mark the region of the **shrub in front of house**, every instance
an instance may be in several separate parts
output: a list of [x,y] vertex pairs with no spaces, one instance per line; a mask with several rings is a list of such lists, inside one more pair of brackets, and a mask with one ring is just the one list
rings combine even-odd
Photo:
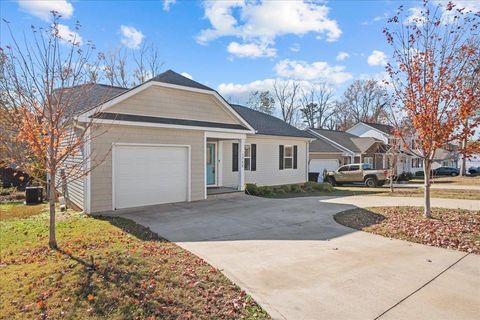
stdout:
[[246,193],[250,195],[256,196],[259,195],[259,187],[255,184],[247,184],[246,187]]
[[291,188],[291,192],[294,193],[300,193],[305,192],[300,185],[296,184],[292,184],[290,188]]
[[323,192],[333,192],[334,190],[333,186],[328,183],[307,182],[303,184],[290,184],[275,186],[274,187],[268,186],[258,186],[255,184],[246,184],[246,193],[250,195],[257,196],[263,196],[267,197],[272,196],[289,194],[294,193],[298,194],[302,193]]
[[424,177],[424,171],[418,171],[416,172],[415,173],[415,177]]
[[305,190],[308,192],[320,191],[323,192],[333,192],[334,190],[333,186],[331,184],[327,183],[307,182],[304,185]]

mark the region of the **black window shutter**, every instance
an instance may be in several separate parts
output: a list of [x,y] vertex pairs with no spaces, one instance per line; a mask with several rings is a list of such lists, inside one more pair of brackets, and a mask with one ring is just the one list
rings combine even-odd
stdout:
[[256,144],[251,144],[251,171],[256,171]]
[[297,169],[297,157],[298,149],[297,145],[294,145],[293,148],[293,169]]
[[285,146],[281,145],[279,147],[279,169],[282,170],[284,169],[284,147]]
[[238,172],[239,154],[239,144],[237,143],[233,143],[232,146],[232,171],[234,172]]

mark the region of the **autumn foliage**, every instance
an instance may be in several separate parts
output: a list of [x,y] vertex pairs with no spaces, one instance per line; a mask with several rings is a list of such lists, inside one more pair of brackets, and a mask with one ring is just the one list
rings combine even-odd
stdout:
[[451,3],[445,6],[441,4],[432,5],[426,0],[418,16],[408,16],[401,6],[396,15],[389,20],[389,27],[383,31],[393,50],[393,61],[387,65],[387,71],[390,77],[388,84],[394,91],[394,110],[399,136],[405,146],[410,144],[406,139],[407,135],[402,134],[403,130],[399,124],[401,118],[406,118],[415,133],[417,143],[408,150],[423,159],[425,174],[425,216],[431,217],[429,192],[430,184],[429,176],[436,151],[447,143],[459,140],[463,134],[473,135],[478,128],[480,119],[477,114],[480,101],[480,92],[478,72],[480,67],[478,58],[480,45],[478,30],[480,13],[468,11]]

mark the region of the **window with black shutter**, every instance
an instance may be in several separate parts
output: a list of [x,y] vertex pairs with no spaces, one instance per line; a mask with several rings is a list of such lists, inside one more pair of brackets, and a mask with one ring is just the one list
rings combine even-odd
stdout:
[[233,143],[232,146],[232,171],[234,172],[238,172],[239,155],[238,150],[239,152],[239,144],[237,143]]
[[298,161],[297,158],[298,152],[298,148],[295,144],[295,146],[293,146],[293,169],[297,169],[297,165]]
[[281,145],[279,147],[279,169],[282,170],[284,169],[284,147],[285,146]]
[[251,144],[251,171],[256,171],[256,156],[257,152],[256,144]]

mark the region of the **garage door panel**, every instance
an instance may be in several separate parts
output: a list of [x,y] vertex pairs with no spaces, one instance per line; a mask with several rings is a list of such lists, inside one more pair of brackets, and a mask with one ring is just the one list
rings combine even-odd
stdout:
[[323,173],[324,169],[328,171],[333,171],[339,168],[339,161],[335,159],[313,159],[311,160],[310,161],[309,168],[309,172],[322,173]]
[[114,169],[115,209],[166,203],[188,201],[188,188],[189,156],[187,147],[178,146],[115,146]]

